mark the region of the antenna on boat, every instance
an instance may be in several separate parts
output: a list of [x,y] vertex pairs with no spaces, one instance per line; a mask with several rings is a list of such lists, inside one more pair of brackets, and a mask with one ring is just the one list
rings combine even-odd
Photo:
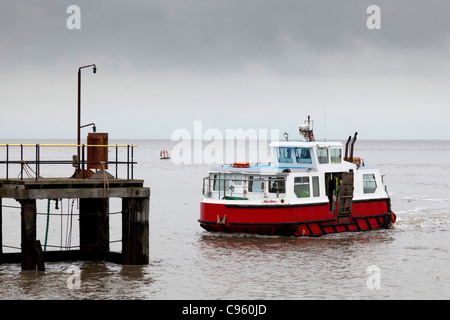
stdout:
[[326,101],[325,99],[324,110],[324,133],[325,131],[324,136],[324,140],[326,143]]

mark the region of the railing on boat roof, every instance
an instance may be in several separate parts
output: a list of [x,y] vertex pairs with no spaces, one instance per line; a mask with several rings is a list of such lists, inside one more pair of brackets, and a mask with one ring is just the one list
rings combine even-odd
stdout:
[[[70,165],[81,170],[82,173],[81,178],[86,180],[85,171],[89,166],[98,165],[107,168],[108,163],[115,166],[115,178],[118,179],[118,171],[119,165],[126,165],[127,179],[133,179],[134,171],[134,165],[138,163],[134,161],[134,149],[137,145],[110,144],[106,145],[68,144],[0,144],[0,147],[6,149],[6,155],[5,160],[0,160],[0,165],[4,164],[6,169],[6,180],[9,180],[10,168],[11,165],[21,165],[19,176],[20,180],[24,180],[24,171],[28,178],[40,179],[41,165]],[[81,148],[81,159],[63,160],[41,160],[41,147],[57,147],[55,148],[68,147]],[[87,148],[115,148],[115,159],[111,161],[91,161],[86,159],[87,152],[86,151]],[[28,147],[35,147],[35,155],[33,159],[24,159],[24,148]],[[10,152],[11,148],[20,148],[20,160],[10,160]],[[126,160],[119,161],[119,148],[126,148]],[[34,166],[34,169],[30,166]]]

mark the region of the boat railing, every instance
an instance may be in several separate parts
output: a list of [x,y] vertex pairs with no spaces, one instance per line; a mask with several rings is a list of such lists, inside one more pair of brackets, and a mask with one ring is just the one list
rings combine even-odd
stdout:
[[[248,200],[251,198],[279,198],[280,196],[285,194],[286,178],[284,177],[279,177],[275,178],[271,176],[260,178],[250,178],[216,177],[208,177],[203,178],[202,195],[208,198],[213,198],[216,194],[218,199],[227,200]],[[260,187],[255,187],[259,191],[254,190],[250,191],[249,188],[250,183],[256,183],[260,182],[261,183]],[[274,182],[278,183],[276,187],[272,186]]]
[[[80,178],[84,179],[88,178],[85,174],[90,167],[99,168],[107,168],[109,164],[115,166],[115,178],[118,178],[118,168],[120,164],[126,166],[126,179],[133,179],[134,164],[138,163],[134,161],[134,154],[133,150],[137,145],[121,145],[115,144],[111,145],[59,144],[0,144],[0,150],[4,148],[5,151],[4,156],[1,156],[0,165],[5,165],[5,176],[6,180],[11,179],[11,169],[15,166],[19,165],[20,167],[18,176],[16,177],[23,181],[25,172],[26,177],[38,180],[41,176],[41,167],[44,165],[65,165],[73,167],[81,172]],[[56,148],[60,149],[69,148],[81,148],[81,154],[79,158],[75,155],[71,160],[64,160],[60,159],[54,160],[42,160],[41,155],[41,148]],[[88,151],[95,150],[99,150],[99,148],[107,148],[106,153],[110,148],[115,150],[115,159],[102,161],[99,159],[89,159]],[[126,160],[119,160],[119,153],[123,156],[123,152],[119,152],[119,149],[126,149]],[[28,149],[34,149],[33,151]]]

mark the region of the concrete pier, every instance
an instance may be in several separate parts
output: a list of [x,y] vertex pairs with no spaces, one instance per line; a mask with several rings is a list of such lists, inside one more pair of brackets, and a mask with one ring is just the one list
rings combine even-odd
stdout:
[[[127,179],[111,179],[107,182],[103,179],[47,178],[37,179],[0,179],[0,263],[21,263],[22,270],[45,269],[44,261],[87,260],[103,260],[118,263],[136,265],[149,263],[149,205],[150,189],[143,186],[143,180]],[[80,243],[79,250],[41,251],[40,239],[36,239],[36,199],[73,199],[79,198],[79,235]],[[21,227],[21,253],[3,253],[2,247],[4,231],[2,227],[2,198],[9,198],[14,199],[20,203]],[[109,198],[122,198],[122,253],[110,252],[109,225]]]

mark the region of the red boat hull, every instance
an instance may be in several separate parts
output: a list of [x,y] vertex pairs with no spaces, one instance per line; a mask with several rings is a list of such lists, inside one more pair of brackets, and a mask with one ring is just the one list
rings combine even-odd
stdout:
[[336,214],[329,211],[329,202],[316,204],[300,205],[248,205],[209,203],[202,202],[199,223],[205,230],[215,232],[230,232],[269,235],[296,236],[320,236],[339,232],[360,231],[388,228],[395,216],[390,210],[389,198],[366,201],[354,201],[350,217],[338,218]]

